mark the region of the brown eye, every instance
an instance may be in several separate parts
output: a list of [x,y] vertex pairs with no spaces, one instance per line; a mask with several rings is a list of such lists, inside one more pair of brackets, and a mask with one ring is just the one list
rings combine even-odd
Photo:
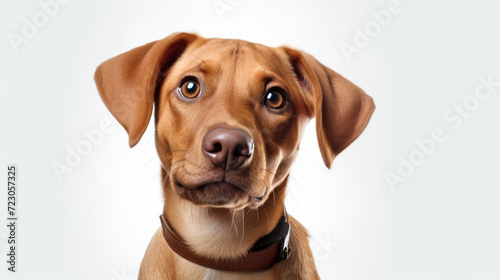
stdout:
[[265,98],[265,105],[272,109],[279,109],[283,108],[286,102],[284,95],[278,90],[272,90],[268,91]]
[[185,97],[190,99],[195,98],[200,94],[201,88],[197,80],[191,79],[187,79],[189,80],[184,81],[181,86],[180,89],[180,93]]

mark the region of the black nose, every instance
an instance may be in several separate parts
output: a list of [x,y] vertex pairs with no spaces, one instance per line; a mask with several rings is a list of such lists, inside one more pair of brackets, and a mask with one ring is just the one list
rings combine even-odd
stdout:
[[220,167],[226,170],[236,169],[243,165],[243,163],[250,159],[254,148],[254,144],[252,139],[249,134],[240,129],[219,127],[212,130],[205,135],[202,144],[203,151],[214,166]]

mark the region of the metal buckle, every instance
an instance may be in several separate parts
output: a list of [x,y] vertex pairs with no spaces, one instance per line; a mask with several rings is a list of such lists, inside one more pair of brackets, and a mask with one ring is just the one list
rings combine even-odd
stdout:
[[275,263],[288,259],[292,251],[289,245],[289,239],[291,227],[284,215],[279,221],[277,225],[270,234],[263,237],[256,242],[251,250],[252,251],[258,251],[263,249],[272,244],[279,242],[279,249],[277,257]]
[[292,250],[289,246],[289,240],[290,232],[291,228],[289,223],[285,220],[285,217],[282,217],[279,222],[277,226],[273,232],[274,232],[280,236],[281,240],[280,245],[277,262],[288,259],[292,251]]

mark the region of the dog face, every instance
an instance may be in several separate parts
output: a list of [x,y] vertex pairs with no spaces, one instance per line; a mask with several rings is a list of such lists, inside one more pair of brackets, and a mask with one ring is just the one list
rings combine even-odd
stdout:
[[256,207],[269,196],[273,189],[283,181],[298,150],[299,139],[307,120],[312,117],[312,99],[302,93],[292,68],[284,53],[267,47],[242,41],[214,39],[188,47],[169,70],[159,92],[157,103],[157,147],[163,166],[169,175],[170,184],[180,196],[200,205],[217,206],[235,208]]
[[97,70],[95,79],[104,102],[112,113],[128,132],[131,147],[138,142],[146,128],[155,104],[156,146],[167,181],[163,188],[169,188],[181,198],[201,206],[238,209],[247,208],[258,208],[276,188],[285,182],[297,153],[301,136],[306,123],[315,116],[319,144],[325,163],[329,168],[334,157],[357,138],[366,125],[374,108],[372,100],[360,89],[307,54],[287,47],[272,48],[239,40],[207,39],[192,34],[180,33],[135,49],[104,62]]

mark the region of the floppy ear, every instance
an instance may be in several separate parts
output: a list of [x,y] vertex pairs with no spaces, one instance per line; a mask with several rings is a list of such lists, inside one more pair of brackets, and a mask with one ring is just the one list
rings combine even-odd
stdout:
[[97,68],[94,78],[100,95],[106,106],[112,114],[125,129],[129,136],[129,144],[131,148],[136,145],[147,128],[152,112],[155,92],[161,84],[162,77],[182,54],[189,44],[196,40],[198,36],[186,33],[175,33],[161,40],[150,43],[114,57],[104,62]]
[[282,47],[289,57],[302,89],[307,94],[313,95],[314,101],[314,107],[318,142],[325,165],[330,168],[334,158],[357,138],[365,128],[375,108],[372,98],[358,87],[334,71],[323,65],[312,56],[304,52],[299,51],[286,47]]

